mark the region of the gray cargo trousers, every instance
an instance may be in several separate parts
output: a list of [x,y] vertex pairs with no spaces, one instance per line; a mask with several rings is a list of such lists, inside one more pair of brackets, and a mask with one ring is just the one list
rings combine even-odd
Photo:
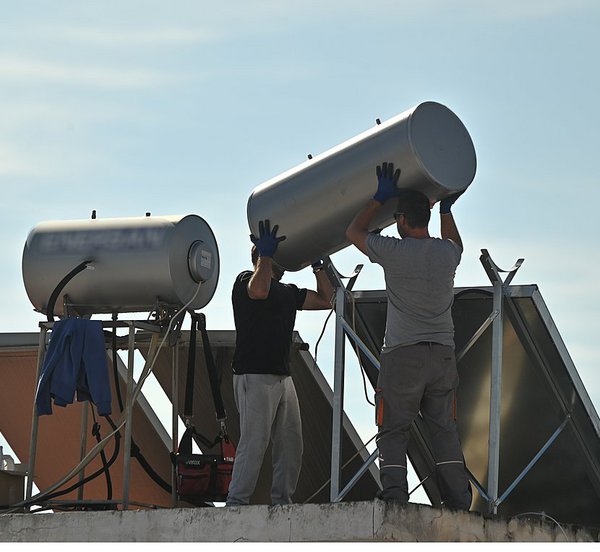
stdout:
[[442,501],[446,506],[458,509],[468,510],[471,502],[471,490],[464,464],[464,460],[455,420],[455,391],[459,381],[454,352],[451,347],[434,343],[424,342],[413,345],[398,347],[381,355],[381,364],[376,393],[376,414],[378,428],[377,444],[379,451],[380,476],[383,489],[381,497],[385,499],[395,499],[408,502],[407,465],[406,453],[409,439],[409,428],[420,411],[429,431],[436,465],[436,475]]
[[298,400],[292,377],[267,374],[242,374],[234,376],[234,395],[240,418],[240,439],[237,447],[231,483],[226,503],[228,506],[248,504],[256,486],[265,453],[270,441],[272,442],[272,453],[273,473],[271,495],[272,504],[290,504],[296,488],[301,468],[303,448],[301,419]]

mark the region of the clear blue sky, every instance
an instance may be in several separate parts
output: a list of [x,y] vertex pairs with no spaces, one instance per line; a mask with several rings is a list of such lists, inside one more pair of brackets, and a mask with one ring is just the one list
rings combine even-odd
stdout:
[[[597,410],[600,404],[600,371],[597,221],[600,198],[598,169],[600,5],[596,0],[419,0],[230,1],[223,3],[199,1],[107,0],[100,2],[23,0],[3,3],[0,19],[0,184],[3,188],[0,332],[35,331],[41,316],[33,312],[21,282],[21,253],[28,231],[42,220],[88,218],[93,208],[103,217],[196,213],[206,219],[216,235],[221,254],[221,278],[216,296],[205,310],[210,329],[233,329],[230,301],[231,283],[238,272],[248,266],[247,199],[255,186],[319,153],[425,100],[446,104],[461,118],[472,136],[479,160],[475,181],[453,209],[466,247],[455,284],[463,287],[489,284],[479,261],[480,248],[487,248],[498,265],[508,269],[519,256],[526,259],[514,283],[537,283]],[[300,313],[297,328],[313,348],[325,317],[320,314]],[[346,273],[367,259],[349,247],[332,258],[339,270]],[[382,289],[384,280],[378,268],[366,268],[355,289]],[[288,275],[288,281],[312,286],[310,270]],[[319,362],[329,378],[332,370],[328,356]]]

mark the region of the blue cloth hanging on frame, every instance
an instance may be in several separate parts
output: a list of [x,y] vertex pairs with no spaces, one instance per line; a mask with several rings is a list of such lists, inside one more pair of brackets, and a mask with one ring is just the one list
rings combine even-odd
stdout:
[[36,406],[38,415],[52,414],[52,398],[56,406],[72,405],[76,392],[78,401],[88,400],[96,404],[99,415],[111,414],[111,391],[108,376],[107,358],[101,321],[76,318],[67,318],[54,323],[48,348],[40,375],[36,395]]

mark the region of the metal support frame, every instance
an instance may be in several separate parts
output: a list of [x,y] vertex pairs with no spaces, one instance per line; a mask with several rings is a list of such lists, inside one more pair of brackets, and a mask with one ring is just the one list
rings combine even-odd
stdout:
[[[32,409],[32,426],[30,438],[29,459],[27,471],[26,500],[30,500],[32,496],[37,448],[37,443],[39,423],[36,405],[34,399]],[[39,380],[45,356],[46,340],[48,329],[47,324],[41,322],[38,346],[38,354],[36,374],[36,387]]]
[[353,487],[356,483],[369,468],[372,462],[374,462],[378,455],[378,449],[376,448],[370,455],[368,459],[365,461],[361,467],[340,492],[337,495],[331,502],[340,502],[347,494]]
[[[179,347],[175,346],[172,350],[172,363],[173,367],[172,374],[172,395],[173,399],[172,404],[172,453],[175,455],[177,451],[179,439],[178,434],[178,408],[179,386]],[[178,503],[177,490],[176,486],[177,482],[177,475],[175,463],[172,463],[171,472],[171,497],[172,507],[176,507]]]
[[[89,405],[86,401],[83,404],[83,412],[81,418],[81,425],[80,448],[80,463],[84,458],[86,453],[87,445],[87,430],[89,422]],[[84,488],[82,484],[77,490],[77,500],[80,501],[84,498],[83,494]],[[79,482],[83,481],[85,477],[85,470],[81,469],[79,476]]]
[[571,419],[569,414],[565,419],[534,457],[522,471],[513,482],[500,497],[496,499],[495,504],[496,507],[502,503],[510,494],[514,489],[533,467],[550,446],[553,444]]
[[134,364],[135,336],[135,324],[130,322],[129,324],[128,347],[127,380],[125,409],[126,421],[125,425],[124,446],[123,483],[123,504],[126,510],[129,506],[129,487],[130,473],[131,451],[132,423],[133,405],[133,394],[134,382],[133,378]]
[[345,338],[343,325],[340,323],[344,312],[345,294],[345,290],[343,286],[340,282],[335,291],[335,305],[336,315],[335,338],[334,383],[332,411],[332,443],[331,466],[331,479],[330,496],[331,502],[335,502],[339,494],[341,480],[342,442],[343,420],[344,383],[345,375]]
[[345,366],[345,341],[346,337],[352,340],[376,367],[379,368],[379,362],[376,358],[361,340],[347,321],[345,309],[346,296],[352,289],[363,265],[357,265],[346,286],[341,282],[345,277],[341,276],[328,259],[325,268],[330,279],[335,289],[335,311],[336,315],[335,334],[334,384],[332,410],[332,445],[331,468],[330,502],[340,502],[368,469],[377,456],[377,449],[372,453],[364,464],[341,490],[342,452],[341,447],[343,427],[343,413]]
[[[512,492],[562,432],[570,420],[569,414],[534,457],[505,491],[499,496],[500,448],[502,389],[504,310],[504,301],[508,293],[509,286],[524,260],[520,259],[508,270],[502,270],[493,262],[488,251],[482,248],[480,260],[493,286],[493,305],[491,313],[456,356],[457,363],[461,360],[491,325],[492,331],[492,365],[491,369],[489,431],[487,488],[483,487],[471,473],[470,477],[476,489],[487,503],[489,513],[496,514],[498,507]],[[378,370],[379,361],[361,340],[346,319],[345,307],[346,293],[350,293],[360,270],[358,266],[348,285],[344,287],[341,276],[329,262],[326,268],[336,291],[335,298],[336,317],[333,404],[331,481],[330,496],[331,502],[340,502],[377,457],[377,449],[345,486],[341,489],[341,446],[345,360],[345,337],[349,338]],[[506,274],[505,279],[500,275]]]
[[[134,382],[133,378],[136,337],[136,328],[156,333],[162,331],[160,326],[146,321],[134,320],[116,322],[113,318],[113,321],[103,321],[103,328],[128,327],[128,349],[126,402],[124,410],[125,423],[122,500],[98,500],[93,503],[110,504],[122,504],[124,509],[128,509],[131,504],[129,497],[131,452],[132,423],[134,400]],[[33,495],[33,486],[35,471],[39,425],[39,417],[34,399],[32,413],[32,425],[30,439],[30,452],[27,473],[26,496],[26,502],[30,502]],[[40,322],[40,327],[36,379],[36,385],[39,380],[45,357],[46,351],[47,333],[52,330],[54,322]],[[85,402],[83,411],[80,450],[80,460],[85,456],[87,417],[89,405]],[[173,348],[173,368],[174,388],[177,392],[178,362],[178,339]],[[177,445],[177,406],[175,401],[173,408],[173,422],[172,447],[175,452]],[[83,494],[79,490],[78,495],[78,502],[84,504],[89,501],[82,500]],[[79,480],[83,478],[85,466],[80,469]],[[175,492],[172,505],[176,507],[177,497]],[[176,478],[172,467],[172,482]],[[26,506],[26,511],[30,511],[30,506]],[[154,351],[152,344],[149,350]]]
[[[489,438],[488,453],[488,478],[487,482],[488,512],[496,515],[498,504],[499,468],[500,450],[500,431],[502,388],[502,361],[503,339],[503,303],[506,289],[525,259],[520,259],[508,270],[502,270],[493,262],[487,250],[482,249],[480,260],[493,286],[493,311],[494,315],[492,323],[492,358],[490,392]],[[501,277],[501,273],[507,273],[506,279]]]
[[[471,473],[470,478],[480,495],[488,503],[488,513],[497,514],[498,506],[507,499],[513,491],[555,441],[572,419],[567,409],[564,420],[521,472],[499,497],[500,442],[503,359],[502,354],[503,344],[504,304],[505,298],[510,301],[509,285],[525,259],[520,259],[508,270],[502,270],[493,262],[489,253],[486,249],[482,249],[480,260],[493,286],[493,309],[488,317],[457,356],[457,362],[461,360],[484,332],[492,323],[492,362],[491,369],[489,431],[488,460],[488,478],[486,490]],[[514,310],[511,303],[508,303],[509,311]],[[506,278],[502,279],[500,273],[507,273]]]

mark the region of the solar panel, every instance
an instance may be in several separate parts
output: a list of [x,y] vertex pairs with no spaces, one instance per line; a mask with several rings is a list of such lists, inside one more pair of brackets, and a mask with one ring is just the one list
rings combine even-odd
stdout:
[[[503,303],[503,335],[502,392],[500,424],[499,491],[498,514],[511,516],[526,512],[544,512],[564,522],[600,526],[600,420],[537,287],[531,286],[507,286]],[[484,494],[487,486],[492,356],[492,327],[486,329],[459,361],[458,425],[467,465]],[[493,311],[493,287],[456,288],[453,312],[456,348],[458,356]],[[387,305],[385,291],[357,291],[353,296],[357,333],[376,355],[383,341]],[[412,428],[408,453],[420,480],[433,472],[433,463],[427,429],[419,418]],[[489,502],[479,493],[474,493],[472,510],[488,513]],[[432,478],[424,486],[432,504],[439,503],[439,494]],[[362,361],[371,381],[376,381],[377,369],[363,356]]]

